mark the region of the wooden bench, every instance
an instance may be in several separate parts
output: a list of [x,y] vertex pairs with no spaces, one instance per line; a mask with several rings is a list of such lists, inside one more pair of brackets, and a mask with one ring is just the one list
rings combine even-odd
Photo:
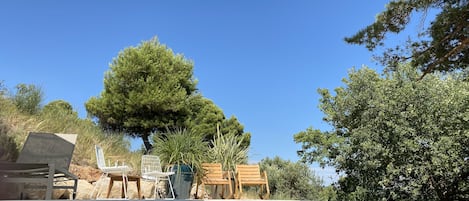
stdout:
[[[243,187],[244,186],[260,186],[260,190],[259,195],[261,199],[268,199],[270,195],[270,191],[268,183],[268,179],[266,171],[260,172],[260,170],[259,165],[236,165],[236,186],[237,184],[236,191],[236,198],[241,198]],[[266,193],[264,195],[263,193],[265,187],[265,189]]]

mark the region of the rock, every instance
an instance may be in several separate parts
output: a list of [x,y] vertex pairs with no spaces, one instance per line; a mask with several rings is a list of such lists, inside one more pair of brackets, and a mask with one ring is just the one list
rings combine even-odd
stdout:
[[[33,200],[41,200],[45,199],[46,189],[37,189],[37,184],[26,184],[22,187],[23,189],[21,194],[19,190],[21,184],[9,183],[0,185],[1,192],[0,193],[0,200],[16,199]],[[71,198],[71,192],[67,189],[53,189],[52,199],[67,199]],[[71,185],[73,181],[68,181],[66,185]]]
[[93,190],[93,186],[94,187],[92,184],[85,180],[79,179],[81,180],[78,180],[77,190],[76,199],[79,200],[89,200],[90,198],[90,194]]
[[69,171],[80,179],[88,181],[90,183],[94,182],[98,180],[102,173],[99,169],[94,168],[90,166],[79,166],[74,164],[70,164]]

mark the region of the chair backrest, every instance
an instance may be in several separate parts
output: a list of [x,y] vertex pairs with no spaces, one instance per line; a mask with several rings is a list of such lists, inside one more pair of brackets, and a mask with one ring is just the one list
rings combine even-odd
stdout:
[[204,163],[203,162],[202,167],[204,171],[203,173],[204,175],[203,179],[222,179],[223,177],[222,163]]
[[261,179],[261,175],[259,165],[255,164],[257,165],[236,165],[236,169],[238,177],[238,179],[242,180],[245,179]]
[[77,137],[77,134],[64,134],[44,133],[30,132],[24,144],[22,149],[16,162],[18,163],[39,164],[44,163],[42,164],[54,163],[57,169],[61,169],[68,170],[73,154]]
[[95,145],[95,149],[97,165],[99,169],[103,169],[101,168],[106,167],[105,159],[104,155],[104,151],[103,150],[99,145]]
[[159,157],[155,155],[142,155],[141,164],[141,174],[144,175],[149,172],[153,172],[157,171],[161,172],[162,170],[161,162]]

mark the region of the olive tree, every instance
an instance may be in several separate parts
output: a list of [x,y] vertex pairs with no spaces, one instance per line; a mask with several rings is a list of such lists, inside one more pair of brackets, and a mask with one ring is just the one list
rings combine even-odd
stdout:
[[322,131],[310,128],[293,136],[295,141],[302,144],[302,149],[298,152],[304,161],[313,162],[334,166],[343,175],[336,185],[339,200],[469,200],[469,83],[462,81],[460,74],[436,75],[428,75],[419,81],[413,81],[423,74],[405,64],[395,71],[381,76],[373,70],[366,68],[351,71],[347,79],[343,80],[345,86],[336,88],[333,93],[326,89],[320,89],[321,98],[320,107],[324,114],[324,120],[332,125],[332,131]]
[[264,158],[260,163],[261,168],[267,172],[270,190],[273,198],[279,199],[300,200],[320,200],[320,193],[323,187],[322,186],[323,181],[318,177],[315,174],[307,164],[299,162],[292,162],[288,160],[281,159],[281,158],[277,156],[273,158]]

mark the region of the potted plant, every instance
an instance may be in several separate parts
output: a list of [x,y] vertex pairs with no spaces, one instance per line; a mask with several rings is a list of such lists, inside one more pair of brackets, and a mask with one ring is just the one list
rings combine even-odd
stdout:
[[170,177],[176,195],[176,199],[188,199],[190,196],[190,192],[192,185],[195,170],[200,169],[202,163],[208,151],[208,143],[203,141],[203,136],[190,131],[190,130],[182,128],[173,129],[154,137],[154,154],[158,155],[162,161],[170,165],[170,170],[176,173]]

